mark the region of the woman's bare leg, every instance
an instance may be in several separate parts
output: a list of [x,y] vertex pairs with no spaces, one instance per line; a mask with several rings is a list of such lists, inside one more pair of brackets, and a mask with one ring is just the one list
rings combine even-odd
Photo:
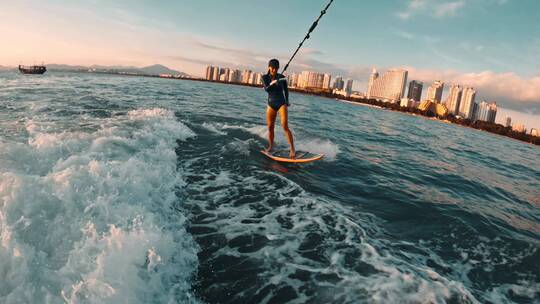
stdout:
[[288,126],[288,109],[287,105],[283,105],[279,110],[280,114],[281,122],[282,127],[284,131],[290,146],[290,158],[294,158],[295,156],[295,150],[292,132],[290,130]]
[[268,132],[268,142],[269,142],[268,146],[266,150],[268,152],[273,148],[274,138],[274,132],[275,122],[277,114],[278,113],[269,106],[267,106],[267,113],[266,113]]

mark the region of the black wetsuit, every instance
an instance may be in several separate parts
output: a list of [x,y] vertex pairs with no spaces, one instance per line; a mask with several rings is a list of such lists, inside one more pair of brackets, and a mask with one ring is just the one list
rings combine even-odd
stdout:
[[263,87],[267,93],[268,91],[268,104],[273,110],[278,111],[282,105],[287,104],[285,105],[289,106],[288,98],[289,96],[287,82],[285,77],[281,74],[277,74],[277,78],[279,81],[270,86],[272,79],[270,74],[266,74],[262,76]]

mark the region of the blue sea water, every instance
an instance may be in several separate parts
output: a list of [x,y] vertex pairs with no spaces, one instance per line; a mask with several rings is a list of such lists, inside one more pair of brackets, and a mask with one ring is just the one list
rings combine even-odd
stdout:
[[[324,160],[306,165],[283,165],[266,159],[259,151],[266,143],[265,95],[262,89],[201,82],[91,74],[57,73],[31,77],[7,71],[0,74],[0,303],[456,303],[540,303],[540,148],[484,132],[415,116],[311,96],[291,94],[290,123],[298,149],[326,154]],[[287,147],[278,123],[276,137],[278,144]]]

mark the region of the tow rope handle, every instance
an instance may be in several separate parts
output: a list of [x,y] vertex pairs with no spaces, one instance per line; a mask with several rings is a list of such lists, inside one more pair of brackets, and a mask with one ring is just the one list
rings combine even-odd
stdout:
[[333,2],[335,0],[330,0],[326,7],[322,10],[320,15],[314,22],[311,26],[306,35],[293,54],[285,66],[282,72],[283,75],[287,69],[289,65],[300,49],[305,41],[310,38],[310,35],[317,26],[321,18],[326,14],[327,10]]

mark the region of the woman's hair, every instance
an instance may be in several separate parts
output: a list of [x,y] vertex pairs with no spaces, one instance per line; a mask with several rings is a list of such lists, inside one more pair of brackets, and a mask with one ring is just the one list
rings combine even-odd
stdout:
[[268,62],[268,66],[271,67],[276,68],[274,69],[279,70],[279,62],[276,58],[272,59]]

